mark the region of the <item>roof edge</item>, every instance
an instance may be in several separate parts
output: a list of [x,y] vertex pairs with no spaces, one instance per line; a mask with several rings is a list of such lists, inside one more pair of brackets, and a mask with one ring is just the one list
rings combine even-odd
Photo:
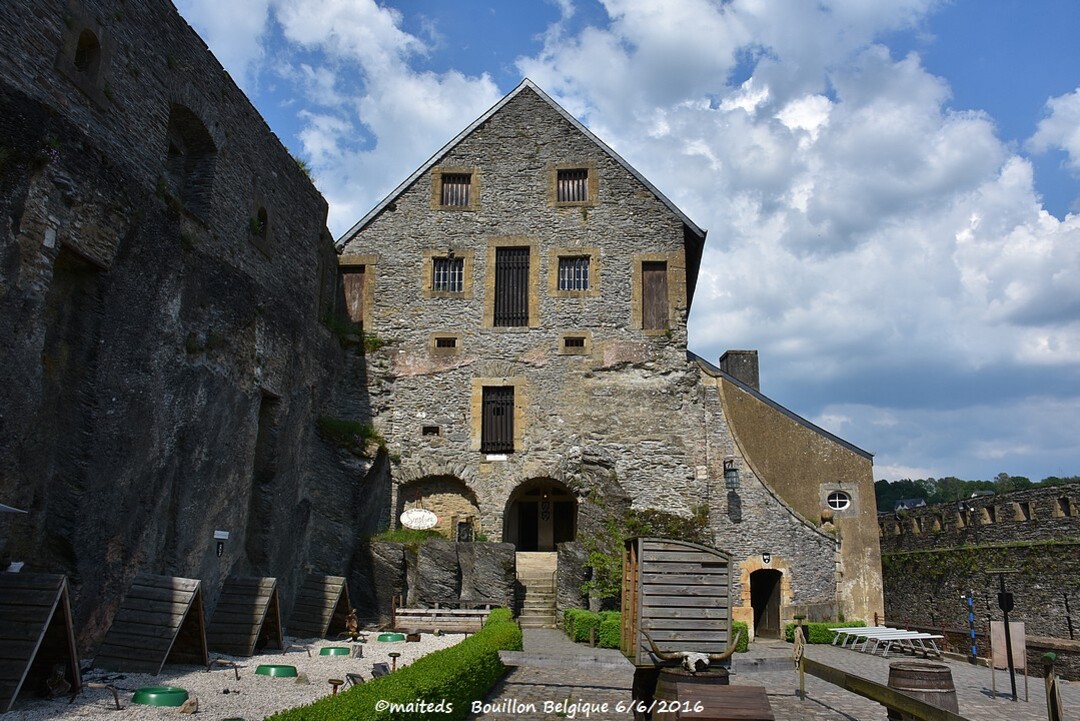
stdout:
[[795,422],[816,433],[867,459],[872,461],[874,454],[855,445],[811,422],[734,377],[723,371],[718,367],[691,351],[687,350],[688,360],[695,362],[709,375],[724,379]]
[[678,217],[689,230],[704,241],[707,232],[695,223],[665,195],[624,159],[554,100],[532,81],[526,77],[511,91],[444,145],[341,236],[335,243],[335,247],[340,250],[381,213],[389,205],[411,185],[449,153],[452,149],[524,90],[531,89],[574,127],[588,138],[644,185],[670,210]]

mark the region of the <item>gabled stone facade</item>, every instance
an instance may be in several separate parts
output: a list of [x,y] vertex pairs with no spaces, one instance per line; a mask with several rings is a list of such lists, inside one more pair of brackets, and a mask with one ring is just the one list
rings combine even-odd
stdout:
[[[781,572],[758,579],[775,586],[786,617],[805,606],[865,617],[882,606],[870,456],[774,404],[756,390],[756,354],[745,353],[725,362],[730,374],[687,353],[686,323],[706,234],[638,173],[530,82],[525,81],[397,188],[339,241],[342,314],[384,346],[368,357],[380,392],[371,394],[373,421],[395,460],[388,522],[407,508],[423,505],[439,514],[448,535],[473,533],[516,544],[520,551],[549,550],[597,531],[605,516],[629,504],[688,516],[704,506],[716,544],[741,561],[736,617],[752,617],[751,574],[757,570]],[[850,505],[822,518],[830,492],[845,493]],[[726,490],[724,469],[738,474],[738,489]]]

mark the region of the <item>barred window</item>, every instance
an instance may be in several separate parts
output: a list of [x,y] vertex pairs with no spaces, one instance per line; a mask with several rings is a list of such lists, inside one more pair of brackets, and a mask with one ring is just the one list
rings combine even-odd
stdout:
[[514,451],[514,386],[494,387],[483,387],[482,406],[481,450],[485,453],[506,453]]
[[437,291],[457,293],[463,292],[464,265],[464,259],[460,257],[442,257],[433,259],[432,291]]
[[470,203],[471,173],[445,173],[440,176],[442,180],[441,195],[441,202],[442,206],[468,207]]
[[588,202],[588,169],[581,168],[578,169],[557,170],[557,202]]
[[589,291],[589,270],[590,260],[588,256],[574,256],[572,257],[560,257],[558,261],[558,291]]

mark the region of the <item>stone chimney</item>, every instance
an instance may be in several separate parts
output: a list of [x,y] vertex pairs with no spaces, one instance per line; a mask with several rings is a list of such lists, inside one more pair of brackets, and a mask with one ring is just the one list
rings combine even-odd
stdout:
[[760,391],[759,380],[758,351],[754,350],[727,350],[719,359],[719,367],[722,371],[756,390]]

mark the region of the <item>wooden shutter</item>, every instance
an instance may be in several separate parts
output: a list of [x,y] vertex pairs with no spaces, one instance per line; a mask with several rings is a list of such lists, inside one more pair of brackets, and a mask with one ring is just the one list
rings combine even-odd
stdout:
[[340,304],[338,316],[341,321],[351,324],[357,328],[362,330],[363,320],[363,306],[365,275],[365,266],[347,267],[339,269],[339,291],[338,300]]
[[494,326],[527,326],[529,318],[528,313],[528,305],[529,259],[530,251],[528,247],[496,248],[495,289],[493,322]]
[[514,387],[483,387],[482,414],[481,451],[487,453],[505,453],[514,451]]
[[642,329],[668,329],[668,298],[666,261],[652,262],[647,261],[642,263]]

